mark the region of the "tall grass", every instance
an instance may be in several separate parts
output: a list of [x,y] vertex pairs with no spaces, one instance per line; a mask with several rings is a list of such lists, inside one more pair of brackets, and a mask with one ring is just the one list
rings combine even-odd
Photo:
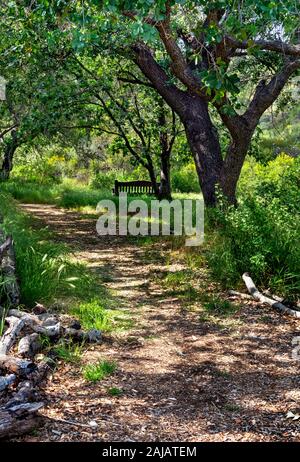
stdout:
[[20,282],[22,303],[29,307],[38,302],[52,302],[59,298],[72,298],[87,301],[100,294],[100,290],[104,290],[92,274],[86,269],[85,265],[71,261],[70,250],[66,245],[55,242],[48,229],[39,229],[35,224],[34,219],[20,210],[12,198],[8,194],[0,193],[0,212],[4,219],[2,226],[7,234],[12,234],[15,244],[17,269]]
[[0,184],[1,191],[11,194],[18,201],[25,203],[29,203],[52,204],[67,208],[79,208],[89,206],[95,208],[98,202],[103,198],[109,198],[113,194],[108,190],[103,191],[92,189],[85,185],[78,184],[76,181],[66,180],[60,184],[52,184],[46,185],[35,183],[25,183],[18,180],[10,180]]

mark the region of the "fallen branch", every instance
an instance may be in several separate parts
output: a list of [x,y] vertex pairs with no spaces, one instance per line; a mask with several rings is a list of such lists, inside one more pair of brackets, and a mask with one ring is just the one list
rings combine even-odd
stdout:
[[18,346],[18,354],[23,357],[27,357],[32,358],[41,350],[42,346],[39,335],[40,334],[34,333],[33,334],[27,335],[20,340]]
[[6,321],[9,325],[9,327],[5,332],[2,337],[0,341],[0,355],[6,355],[12,347],[16,340],[19,334],[25,325],[24,320],[18,318],[13,316],[10,316],[5,319]]
[[248,300],[253,300],[252,296],[250,295],[239,292],[233,290],[229,290],[228,293],[231,296],[233,296]]
[[36,365],[31,361],[26,360],[22,359],[16,358],[13,356],[4,355],[0,355],[0,369],[2,369],[13,373],[19,376],[24,377],[25,377],[36,369]]
[[91,428],[93,427],[89,424],[84,424],[79,422],[66,420],[64,419],[59,419],[47,417],[51,422],[54,422],[66,424],[70,425],[83,427],[87,428]]
[[22,435],[31,431],[35,428],[39,426],[41,422],[41,417],[36,413],[42,406],[43,408],[43,403],[27,403],[23,404],[19,404],[12,406],[5,406],[0,408],[0,438],[3,438],[20,435]]
[[249,292],[255,300],[256,300],[262,303],[267,304],[273,308],[285,314],[298,318],[300,318],[300,311],[294,310],[285,306],[285,305],[280,302],[273,299],[262,294],[256,287],[253,281],[249,275],[248,273],[244,273],[242,277]]

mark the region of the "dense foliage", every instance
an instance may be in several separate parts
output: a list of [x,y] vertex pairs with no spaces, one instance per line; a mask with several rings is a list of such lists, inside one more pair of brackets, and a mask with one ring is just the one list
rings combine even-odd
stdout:
[[294,159],[282,154],[275,160],[264,166],[251,160],[246,163],[240,184],[241,197],[240,206],[236,209],[231,207],[224,212],[216,212],[212,218],[218,227],[215,244],[212,248],[209,259],[213,270],[217,277],[227,285],[234,284],[239,281],[242,272],[250,272],[260,285],[285,294],[299,294],[300,288],[300,247],[299,243],[300,223],[300,207],[299,203],[300,191],[300,158]]

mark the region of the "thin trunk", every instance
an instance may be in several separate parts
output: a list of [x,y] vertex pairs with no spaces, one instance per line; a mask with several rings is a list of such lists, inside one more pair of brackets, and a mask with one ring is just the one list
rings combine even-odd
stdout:
[[[172,199],[171,195],[170,172],[170,160],[171,152],[175,137],[174,132],[169,144],[168,130],[165,110],[165,106],[163,101],[160,97],[159,105],[159,109],[158,124],[160,128],[159,138],[161,151],[160,156],[160,178],[159,195],[159,199],[165,199],[170,200]],[[175,115],[173,112],[173,130],[175,130]]]
[[147,168],[152,185],[155,192],[155,196],[158,197],[159,197],[159,188],[156,180],[156,176],[155,171],[152,162],[153,161],[149,162],[148,163]]
[[161,153],[161,165],[160,176],[159,197],[161,199],[166,199],[171,200],[172,198],[171,193],[170,172],[170,153],[167,149],[167,151]]
[[9,179],[10,174],[13,167],[13,158],[16,150],[18,146],[17,138],[17,134],[13,130],[11,138],[7,143],[4,150],[4,156],[1,169],[0,172],[0,180],[4,181]]

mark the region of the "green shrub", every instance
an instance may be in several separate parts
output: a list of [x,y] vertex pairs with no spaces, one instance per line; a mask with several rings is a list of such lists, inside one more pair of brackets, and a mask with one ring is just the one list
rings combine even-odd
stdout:
[[114,183],[117,178],[118,180],[118,177],[116,177],[114,172],[100,172],[98,173],[93,175],[92,180],[91,178],[90,184],[91,188],[95,189],[106,190],[110,190],[114,187]]
[[122,389],[115,387],[110,387],[112,388],[108,388],[108,390],[107,390],[109,395],[114,396],[118,396],[122,395],[123,391]]
[[300,213],[300,207],[299,195],[300,187],[300,158],[293,158],[283,153],[274,160],[268,162],[266,166],[256,162],[252,159],[248,159],[245,163],[239,183],[239,193],[242,198],[250,196],[255,197],[260,196],[271,199],[277,198],[281,204],[286,206],[292,212]]
[[54,346],[52,350],[58,358],[66,362],[71,363],[76,363],[78,364],[81,360],[84,345],[82,344],[75,343],[71,341],[62,340],[61,342]]
[[293,159],[286,156],[279,156],[276,160],[269,162],[265,167],[252,163],[251,170],[247,164],[241,180],[240,191],[240,205],[236,208],[230,207],[224,211],[217,210],[209,212],[210,223],[213,227],[214,242],[210,247],[208,258],[210,266],[215,276],[227,286],[235,284],[240,280],[242,273],[246,271],[250,273],[257,284],[288,295],[298,295],[300,288],[300,247],[299,243],[300,227],[299,205],[300,189],[299,175],[300,159]]
[[172,187],[173,191],[185,193],[194,192],[200,192],[199,180],[198,179],[194,163],[189,163],[181,168],[180,170],[174,170],[172,173]]

